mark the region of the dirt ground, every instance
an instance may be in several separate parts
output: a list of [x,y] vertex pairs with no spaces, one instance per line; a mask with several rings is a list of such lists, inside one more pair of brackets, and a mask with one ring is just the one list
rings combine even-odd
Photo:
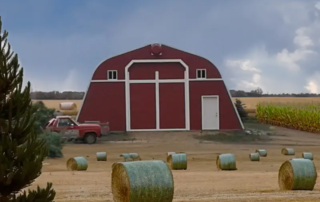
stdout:
[[[272,137],[272,141],[246,144],[240,143],[235,144],[229,143],[228,144],[215,142],[211,143],[200,141],[194,138],[195,133],[179,133],[175,132],[157,133],[137,133],[126,135],[113,135],[107,138],[102,138],[96,145],[74,144],[65,146],[63,152],[65,157],[61,159],[50,159],[45,161],[42,174],[31,187],[34,188],[38,185],[44,187],[47,182],[53,182],[53,186],[57,193],[55,201],[68,202],[114,201],[111,190],[111,164],[124,160],[118,156],[122,153],[134,152],[139,153],[143,160],[150,160],[154,159],[165,160],[167,151],[183,151],[187,153],[188,159],[188,169],[184,171],[173,171],[174,181],[174,202],[181,202],[229,202],[233,201],[242,202],[272,202],[276,201],[289,202],[299,201],[303,202],[320,201],[320,187],[319,180],[313,191],[292,191],[280,192],[278,184],[278,171],[282,163],[294,156],[285,156],[281,154],[281,148],[290,147],[295,149],[296,153],[295,157],[301,157],[301,152],[310,152],[314,154],[316,167],[320,167],[320,135],[301,132],[280,128],[275,128],[279,135]],[[215,164],[215,159],[219,153],[232,153],[236,155],[238,171],[218,171]],[[69,172],[66,168],[67,158],[84,155],[88,160],[89,166],[87,171]],[[258,149],[267,149],[268,157],[262,158],[260,162],[250,162],[248,155]],[[108,162],[97,162],[95,154],[100,151],[106,151],[108,155]],[[134,137],[137,142],[115,143],[106,142],[107,139],[127,140]]]

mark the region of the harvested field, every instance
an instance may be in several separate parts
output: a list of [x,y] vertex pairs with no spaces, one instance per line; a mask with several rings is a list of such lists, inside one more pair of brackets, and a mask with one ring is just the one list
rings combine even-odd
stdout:
[[45,105],[46,107],[58,110],[60,110],[60,103],[65,102],[72,102],[76,104],[78,110],[80,109],[82,104],[82,100],[32,100],[33,102],[42,101]]
[[[171,132],[161,133],[135,133],[127,135],[121,134],[104,137],[95,145],[76,144],[66,145],[63,151],[65,157],[60,159],[52,159],[46,160],[43,169],[43,173],[31,187],[36,189],[36,185],[45,186],[48,181],[53,182],[53,186],[57,193],[56,202],[109,202],[113,201],[111,189],[111,176],[112,164],[124,160],[119,155],[123,153],[138,153],[143,160],[166,160],[167,152],[174,151],[185,151],[188,158],[188,170],[173,170],[174,184],[174,202],[268,202],[294,202],[314,202],[319,201],[320,189],[319,178],[313,191],[280,191],[278,183],[278,172],[281,165],[286,161],[294,157],[301,158],[302,152],[313,152],[316,168],[320,168],[320,140],[318,135],[314,134],[276,127],[275,130],[280,134],[271,136],[272,141],[247,142],[233,144],[225,142],[221,143],[207,141],[205,142],[194,138],[195,133],[190,132],[186,133]],[[215,159],[221,153],[235,153],[238,171],[217,171]],[[70,157],[85,156],[89,165],[87,171],[67,171],[66,162]],[[259,162],[252,162],[248,157],[249,153],[256,151],[257,147],[268,150],[268,157],[261,158]],[[138,140],[149,140],[135,143],[110,143],[105,140],[114,140],[133,139]],[[97,151],[106,151],[108,155],[108,161],[96,161],[96,155]],[[280,155],[281,149],[286,147],[295,148],[295,156]]]

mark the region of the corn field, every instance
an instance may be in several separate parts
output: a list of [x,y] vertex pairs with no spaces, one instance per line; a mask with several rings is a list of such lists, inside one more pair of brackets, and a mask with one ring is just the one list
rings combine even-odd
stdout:
[[258,120],[263,123],[300,130],[305,131],[316,133],[320,133],[320,103],[316,104],[303,104],[297,105],[291,104],[261,103],[257,105],[256,114]]

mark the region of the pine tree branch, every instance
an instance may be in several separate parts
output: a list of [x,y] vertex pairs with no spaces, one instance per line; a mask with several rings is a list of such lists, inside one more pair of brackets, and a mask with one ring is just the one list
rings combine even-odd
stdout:
[[40,176],[42,167],[42,162],[49,152],[45,140],[40,140],[34,130],[35,119],[34,114],[36,110],[32,105],[30,94],[31,86],[29,82],[27,86],[23,88],[23,68],[20,67],[18,55],[11,51],[11,47],[7,40],[8,32],[2,30],[1,16],[0,18],[0,106],[0,202],[16,201],[17,202],[52,202],[56,193],[52,189],[52,184],[49,183],[46,189],[40,189],[39,186],[37,191],[29,191],[28,194],[25,192],[17,197],[14,195],[19,193],[23,189],[29,186],[36,178]]

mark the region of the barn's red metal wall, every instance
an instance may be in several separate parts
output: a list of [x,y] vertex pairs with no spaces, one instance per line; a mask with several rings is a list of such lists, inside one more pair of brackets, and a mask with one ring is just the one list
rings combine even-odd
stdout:
[[160,83],[159,85],[160,117],[160,129],[168,129],[185,128],[185,104],[184,83]]
[[92,121],[109,122],[112,131],[125,131],[126,127],[125,100],[125,96],[124,91],[125,87],[125,83],[91,83],[84,102],[80,113],[78,119],[79,122],[82,123],[86,121]]
[[185,68],[179,63],[135,63],[129,68],[130,76],[130,80],[153,79],[155,79],[155,71],[159,71],[159,79],[184,79],[184,72]]
[[[107,70],[118,70],[118,79],[125,79],[124,69],[125,71],[125,66],[129,64],[131,60],[148,59],[180,59],[184,61],[189,67],[189,78],[196,78],[196,69],[206,69],[207,74],[207,78],[222,78],[217,68],[208,60],[204,58],[176,49],[163,45],[162,48],[162,55],[158,56],[154,56],[150,54],[150,45],[144,47],[116,56],[107,60],[100,64],[100,65],[96,70],[92,78],[94,80],[103,80],[107,79]],[[153,62],[151,66],[155,65]]]
[[[182,59],[189,67],[189,78],[193,79],[196,78],[196,69],[206,69],[207,74],[207,78],[222,78],[217,68],[208,60],[199,56],[195,55],[176,49],[163,45],[162,48],[162,55],[158,56],[154,56],[150,54],[150,45],[113,57],[101,63],[94,73],[92,79],[95,80],[107,80],[107,70],[118,70],[118,80],[124,80],[125,76],[124,72],[125,66],[129,64],[131,60],[152,59]],[[82,110],[77,121],[83,122],[85,120],[95,119],[93,120],[101,119],[100,122],[107,117],[106,113],[110,114],[110,125],[112,130],[125,130],[125,92],[124,83],[114,82],[110,83],[95,83],[93,88],[92,83],[84,101]],[[225,86],[222,81],[192,81],[190,84],[190,122],[192,130],[201,130],[201,95],[210,94],[215,94],[220,96],[220,129],[242,129],[238,120],[227,92]],[[160,71],[159,75],[160,79],[174,79],[183,78],[183,67],[179,64],[169,63],[155,64],[157,63],[141,64],[142,63],[131,66],[131,79],[153,79],[155,70]],[[148,89],[136,89],[130,94],[135,96],[154,96],[154,92],[150,93]],[[147,128],[144,123],[132,123],[136,120],[131,118],[131,123],[146,129],[151,127],[152,123],[145,122],[150,125]],[[139,75],[135,73],[138,68],[143,68],[144,73]],[[155,108],[150,112],[155,114]],[[137,115],[132,115],[139,117],[137,112],[135,112]],[[155,118],[153,122],[155,129]],[[116,114],[122,114],[120,117]],[[115,97],[113,93],[117,93]],[[100,99],[102,95],[104,98]],[[150,97],[150,103],[152,98]],[[140,119],[144,119],[142,116]],[[138,125],[143,124],[143,126]]]
[[233,103],[231,102],[227,91],[223,81],[193,81],[189,83],[190,95],[190,130],[201,130],[202,126],[202,122],[201,97],[203,95],[219,95],[219,108],[220,128],[221,130],[234,129],[242,129],[239,121],[233,107]]
[[155,102],[156,104],[155,95],[155,84],[130,84],[130,98],[131,120],[131,129],[156,129],[156,109]]

